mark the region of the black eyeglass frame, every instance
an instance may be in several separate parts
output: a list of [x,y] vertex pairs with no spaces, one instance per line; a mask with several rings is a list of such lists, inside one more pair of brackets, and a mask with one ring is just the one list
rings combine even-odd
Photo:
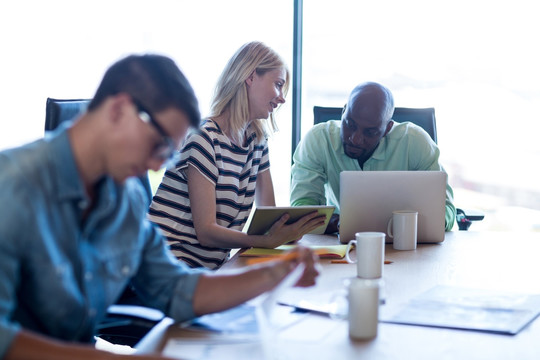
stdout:
[[156,146],[153,152],[152,156],[153,156],[167,163],[168,162],[176,157],[176,148],[175,143],[171,136],[169,136],[163,128],[155,119],[147,109],[137,101],[133,98],[133,102],[137,109],[139,118],[144,122],[149,124],[155,128],[162,138],[162,142]]

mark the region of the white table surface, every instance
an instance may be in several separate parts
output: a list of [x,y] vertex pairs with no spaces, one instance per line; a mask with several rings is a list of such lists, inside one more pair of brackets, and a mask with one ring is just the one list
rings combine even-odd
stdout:
[[[396,251],[387,243],[385,258],[393,262],[384,266],[384,285],[383,292],[387,303],[381,307],[381,314],[391,314],[419,294],[437,285],[446,285],[531,294],[540,294],[540,234],[535,232],[448,232],[444,242],[439,244],[419,244],[417,249],[412,251]],[[540,359],[540,321],[535,320],[516,335],[502,335],[471,331],[384,323],[380,322],[377,337],[369,341],[351,341],[348,336],[347,322],[309,313],[305,318],[274,335],[265,349],[270,349],[266,356],[273,359],[468,359]],[[344,280],[356,275],[356,264],[336,264],[321,259],[322,271],[316,286],[307,289],[293,288],[283,296],[287,299],[300,298],[324,302],[342,289]],[[170,319],[166,319],[142,340],[137,346],[139,352],[144,353],[162,350],[169,338],[186,337]],[[309,235],[300,241],[306,244],[337,244],[337,237]],[[226,354],[216,344],[210,356],[200,357],[207,359],[222,359]],[[243,258],[238,258],[229,267],[241,266]],[[244,354],[236,358],[250,358],[253,354]],[[181,350],[175,357],[182,358]]]

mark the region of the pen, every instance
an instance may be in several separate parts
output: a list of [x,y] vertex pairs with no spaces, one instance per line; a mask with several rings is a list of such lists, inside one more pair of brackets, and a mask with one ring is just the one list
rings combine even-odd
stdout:
[[[348,264],[350,263],[346,260],[340,259],[338,260],[331,260],[331,263],[340,264]],[[384,260],[384,264],[390,264],[394,262],[390,260]]]

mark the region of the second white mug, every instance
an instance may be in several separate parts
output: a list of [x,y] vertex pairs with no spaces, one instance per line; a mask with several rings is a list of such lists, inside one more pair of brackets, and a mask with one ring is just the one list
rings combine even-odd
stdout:
[[418,211],[402,210],[399,211],[393,211],[392,216],[388,221],[387,232],[389,237],[393,239],[393,248],[397,250],[414,250],[417,246],[417,223]]
[[[385,233],[379,232],[359,232],[355,234],[355,240],[349,241],[346,251],[346,260],[350,263],[357,263],[357,276],[361,278],[370,279],[382,278],[384,259]],[[356,245],[356,259],[351,259],[349,253],[353,245]]]

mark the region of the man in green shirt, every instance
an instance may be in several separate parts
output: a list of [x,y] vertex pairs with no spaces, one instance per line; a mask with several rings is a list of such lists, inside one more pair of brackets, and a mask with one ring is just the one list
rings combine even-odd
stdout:
[[[367,82],[356,86],[351,93],[342,115],[342,120],[333,120],[314,126],[300,142],[293,156],[294,163],[292,168],[290,201],[292,206],[329,204],[337,208],[325,232],[332,233],[338,231],[340,206],[340,172],[345,171],[371,171],[392,170],[396,171],[421,170],[445,171],[439,162],[439,149],[427,133],[421,128],[411,123],[398,123],[393,121],[394,103],[392,94],[387,88],[377,83]],[[445,230],[450,231],[454,225],[456,210],[453,204],[453,191],[447,183],[445,218]]]

